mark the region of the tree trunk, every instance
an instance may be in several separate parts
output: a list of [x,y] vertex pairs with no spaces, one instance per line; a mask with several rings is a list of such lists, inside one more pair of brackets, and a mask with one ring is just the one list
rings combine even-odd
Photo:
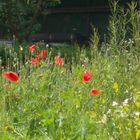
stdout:
[[24,36],[23,38],[26,40],[28,40],[29,37],[32,31],[34,25],[37,18],[40,14],[41,6],[43,1],[41,0],[39,0],[37,6],[36,11],[33,16],[33,17],[30,22],[29,26],[27,27],[27,31]]
[[11,14],[11,10],[10,5],[11,5],[9,1],[10,0],[5,0],[7,1],[6,4],[7,2],[6,8],[7,10],[6,23],[8,27],[19,41],[27,41],[32,31],[32,30],[37,18],[40,14],[41,7],[43,0],[40,0],[38,1],[36,10],[30,22],[30,23],[26,29],[28,31],[23,35],[22,36],[18,33],[21,31],[18,31],[17,27],[13,22],[13,20]]

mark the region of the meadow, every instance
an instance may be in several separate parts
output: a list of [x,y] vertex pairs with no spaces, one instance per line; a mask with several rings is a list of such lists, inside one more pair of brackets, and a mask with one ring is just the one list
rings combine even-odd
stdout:
[[140,140],[140,134],[140,67],[140,26],[140,14],[135,8],[135,3],[131,3],[128,7],[127,12],[115,5],[112,9],[112,15],[109,22],[109,35],[101,44],[99,41],[99,35],[95,28],[91,37],[90,45],[87,47],[80,47],[76,44],[66,47],[49,47],[46,43],[26,44],[19,44],[12,48],[1,46],[0,71],[0,138],[2,140],[16,140],[20,139],[27,140],[31,139],[38,140]]

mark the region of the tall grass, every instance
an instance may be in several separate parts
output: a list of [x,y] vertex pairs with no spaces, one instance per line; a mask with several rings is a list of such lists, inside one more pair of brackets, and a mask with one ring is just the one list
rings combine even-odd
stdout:
[[[140,137],[140,100],[139,96],[140,92],[140,81],[139,77],[140,73],[139,52],[140,36],[139,32],[140,16],[134,3],[129,4],[127,11],[119,7],[116,2],[113,6],[112,16],[110,17],[109,34],[107,40],[100,45],[100,49],[98,49],[99,43],[99,36],[95,29],[91,39],[91,43],[90,47],[82,49],[77,46],[70,48],[62,48],[62,50],[48,49],[48,53],[45,60],[41,60],[38,66],[33,66],[29,60],[37,54],[29,54],[27,46],[21,46],[16,50],[10,50],[10,53],[6,48],[6,54],[8,51],[11,57],[5,57],[6,68],[1,68],[1,73],[0,80],[1,84],[0,89],[0,138],[5,140],[10,139],[16,139],[63,140],[138,140]],[[14,71],[20,75],[20,80],[16,83],[10,82],[2,76],[3,72],[10,70]],[[54,56],[59,54],[65,58],[65,63],[63,66],[54,64]],[[92,72],[92,78],[87,82],[83,82],[82,79],[83,72],[87,70]],[[89,93],[92,88],[102,90],[101,95],[90,95]],[[38,53],[44,47],[38,44]],[[64,53],[69,49],[70,54]]]

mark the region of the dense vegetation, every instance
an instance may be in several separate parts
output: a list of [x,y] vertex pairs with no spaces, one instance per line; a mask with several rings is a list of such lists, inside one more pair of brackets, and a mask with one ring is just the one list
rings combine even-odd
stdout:
[[[17,38],[19,41],[23,41],[28,40],[28,39],[30,35],[31,34],[37,31],[39,31],[40,27],[40,25],[38,21],[38,17],[43,15],[47,15],[48,13],[47,9],[51,6],[51,7],[59,3],[61,1],[57,0],[44,0],[46,1],[40,0],[4,0],[6,1],[0,0],[0,25],[4,25],[1,27],[5,27],[5,32],[8,32],[14,34],[16,39]],[[0,28],[1,30],[3,29],[1,28]]]
[[[69,47],[60,47],[57,50],[46,45],[38,43],[34,46],[28,47],[24,44],[14,48],[4,48],[5,54],[1,59],[2,62],[5,61],[6,67],[0,66],[1,73],[0,80],[1,85],[0,88],[0,137],[5,140],[10,139],[25,139],[70,140],[138,140],[140,137],[140,85],[140,81],[139,77],[140,73],[140,55],[139,57],[140,49],[140,16],[139,12],[135,10],[135,5],[133,2],[126,11],[120,8],[116,5],[112,8],[112,16],[110,19],[109,34],[107,40],[100,44],[100,49],[98,48],[99,42],[98,34],[95,29],[91,38],[91,47],[81,48],[76,45]],[[13,71],[14,73],[9,74],[9,71]]]

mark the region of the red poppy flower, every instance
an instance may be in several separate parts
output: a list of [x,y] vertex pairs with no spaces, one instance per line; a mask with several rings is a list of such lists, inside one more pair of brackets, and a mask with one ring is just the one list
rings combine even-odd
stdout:
[[47,50],[42,50],[40,54],[41,59],[42,58],[45,58],[47,54]]
[[90,91],[90,95],[100,95],[98,94],[102,93],[102,91],[98,89],[93,89]]
[[36,50],[36,45],[34,44],[30,46],[29,49],[29,50],[31,53]]
[[85,83],[86,82],[90,80],[92,76],[91,72],[89,71],[85,71],[83,74],[82,79]]
[[19,80],[19,76],[15,73],[11,71],[7,72],[4,72],[3,76],[7,79],[13,82],[17,82]]
[[55,56],[54,61],[55,64],[58,65],[64,65],[64,59],[59,56]]
[[37,56],[36,58],[32,58],[31,61],[31,63],[35,65],[39,63],[39,58]]
[[36,58],[39,60],[41,59],[41,55],[39,53],[39,56],[38,54]]

